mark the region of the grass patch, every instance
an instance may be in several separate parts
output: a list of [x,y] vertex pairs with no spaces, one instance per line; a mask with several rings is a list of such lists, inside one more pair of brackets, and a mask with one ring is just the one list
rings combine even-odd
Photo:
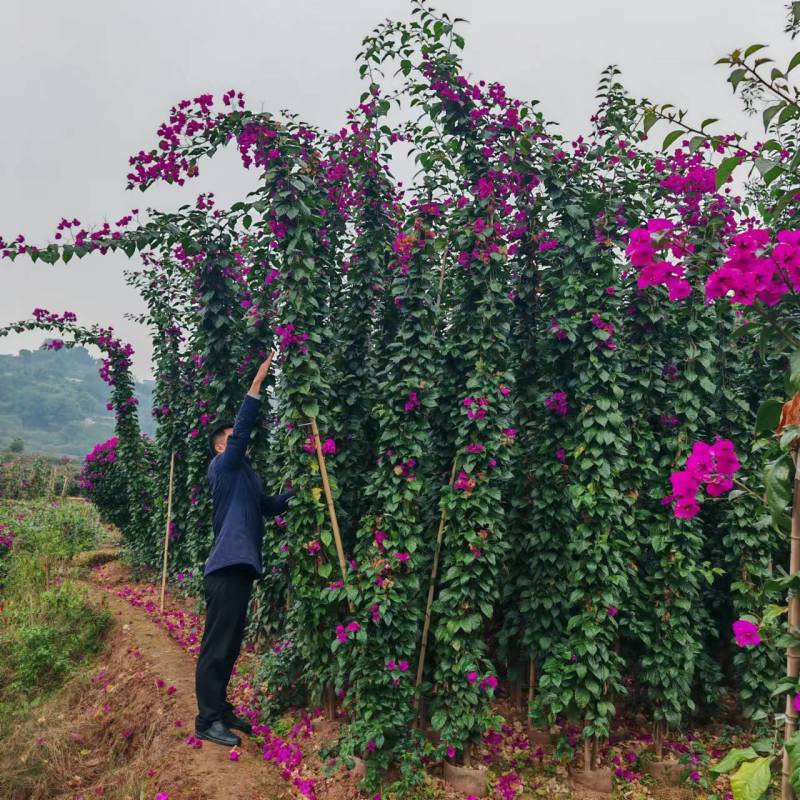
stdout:
[[89,662],[98,653],[110,620],[109,612],[88,602],[85,588],[64,577],[68,561],[82,550],[96,546],[103,528],[93,507],[85,504],[5,501],[0,504],[0,522],[11,535],[11,546],[0,551],[0,597],[2,620],[0,624],[0,740],[10,731],[16,718],[29,713],[65,681],[76,668]]

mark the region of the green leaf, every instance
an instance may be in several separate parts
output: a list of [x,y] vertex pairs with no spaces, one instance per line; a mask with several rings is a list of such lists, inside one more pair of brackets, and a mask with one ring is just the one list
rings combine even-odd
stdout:
[[800,50],[799,52],[795,53],[788,65],[786,72],[787,74],[799,64],[800,64]]
[[332,569],[332,565],[329,561],[324,563],[319,566],[319,572],[320,576],[327,579],[331,575]]
[[791,459],[787,454],[783,454],[765,466],[764,481],[769,508],[774,515],[784,513],[791,500],[792,492],[792,464]]
[[734,800],[759,800],[764,794],[768,788],[771,780],[770,764],[772,759],[768,757],[763,757],[750,762],[743,763],[734,775],[730,779]]
[[319,406],[317,402],[313,400],[308,400],[303,403],[301,407],[303,412],[307,416],[316,418],[319,414]]
[[784,100],[774,105],[765,108],[762,114],[762,118],[765,130],[767,130],[772,119],[785,105]]
[[653,110],[649,110],[645,112],[643,119],[643,129],[645,134],[655,125],[658,120],[657,114]]
[[737,69],[732,71],[728,79],[728,80],[732,85],[733,90],[735,91],[738,85],[746,76],[746,70],[742,68]]
[[755,434],[766,433],[772,433],[777,427],[783,405],[782,401],[774,398],[763,401],[759,407],[756,415],[755,430]]
[[680,137],[684,134],[684,130],[674,130],[667,134],[662,144],[661,150],[665,150],[671,145]]
[[746,49],[744,53],[744,58],[748,58],[749,56],[762,49],[766,47],[766,45],[760,44],[753,44]]
[[719,189],[724,184],[735,169],[738,166],[742,163],[742,158],[734,156],[724,159],[720,164],[716,172],[716,188]]
[[737,748],[732,750],[715,765],[711,767],[711,772],[717,775],[729,772],[743,762],[752,759],[757,758],[758,754],[751,746],[746,748]]

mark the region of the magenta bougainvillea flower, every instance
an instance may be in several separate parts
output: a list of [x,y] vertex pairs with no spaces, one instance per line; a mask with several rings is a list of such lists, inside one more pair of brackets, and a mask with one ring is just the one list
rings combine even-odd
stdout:
[[695,442],[684,469],[671,474],[672,494],[663,499],[664,504],[673,503],[674,515],[679,518],[693,518],[701,509],[696,495],[703,484],[709,496],[718,497],[733,488],[733,476],[741,467],[732,441],[718,438],[713,444]]
[[559,416],[566,416],[568,412],[568,403],[566,393],[562,391],[556,391],[546,398],[544,402],[546,407],[553,413]]
[[469,473],[463,470],[460,470],[456,480],[453,485],[454,489],[469,493],[475,488],[476,484],[475,479],[470,477]]
[[411,412],[421,405],[416,391],[409,391],[408,393],[406,402],[404,404],[404,410],[407,414]]
[[740,619],[733,623],[732,628],[736,642],[739,647],[756,646],[762,642],[758,626],[747,620]]

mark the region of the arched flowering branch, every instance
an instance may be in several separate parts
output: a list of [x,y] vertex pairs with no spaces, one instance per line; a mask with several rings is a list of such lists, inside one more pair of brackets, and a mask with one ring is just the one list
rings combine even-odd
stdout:
[[117,501],[127,506],[128,528],[122,531],[127,543],[136,551],[136,532],[145,522],[148,508],[152,502],[137,413],[138,400],[135,396],[135,384],[131,371],[133,348],[114,336],[113,328],[106,328],[96,325],[87,328],[79,325],[75,314],[68,311],[58,314],[37,307],[29,319],[0,327],[0,336],[37,330],[55,332],[68,339],[51,339],[46,346],[51,349],[81,345],[97,346],[103,353],[99,375],[109,385],[111,393],[107,408],[116,412],[117,457],[123,466],[126,494]]

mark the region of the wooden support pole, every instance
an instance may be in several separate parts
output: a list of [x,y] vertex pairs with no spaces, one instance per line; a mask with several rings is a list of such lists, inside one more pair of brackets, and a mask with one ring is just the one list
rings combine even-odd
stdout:
[[[798,454],[795,450],[793,457],[795,468],[790,540],[790,564],[789,575],[795,575],[800,569],[800,471],[798,471]],[[785,715],[784,742],[788,741],[797,729],[798,714],[794,707],[792,694],[787,694]],[[794,795],[790,780],[791,772],[788,753],[784,747],[782,769],[781,800],[792,800]],[[790,630],[800,627],[800,595],[791,589],[788,600],[788,622]],[[800,673],[800,647],[789,647],[787,651],[787,678],[796,679]]]
[[316,419],[311,417],[310,422],[324,490],[327,505],[343,582],[347,584],[346,567],[346,561],[341,537],[329,482]]
[[[446,511],[444,507],[441,512],[433,561],[432,566],[423,627],[415,686],[417,691],[415,701],[417,709],[418,723],[421,710],[421,698],[419,694],[419,688],[422,682],[431,620],[431,613],[435,590],[436,581],[443,537],[446,521]],[[453,460],[449,484],[452,488],[455,475],[457,458]]]
[[171,510],[173,494],[175,451],[173,450],[171,454],[168,493],[168,497],[164,544],[162,579],[160,601],[160,610],[162,614],[164,609],[165,592],[167,576],[168,554],[168,545],[170,536]]
[[69,479],[69,477],[66,473],[64,476],[62,488],[61,493],[62,498],[66,495],[66,491]]

